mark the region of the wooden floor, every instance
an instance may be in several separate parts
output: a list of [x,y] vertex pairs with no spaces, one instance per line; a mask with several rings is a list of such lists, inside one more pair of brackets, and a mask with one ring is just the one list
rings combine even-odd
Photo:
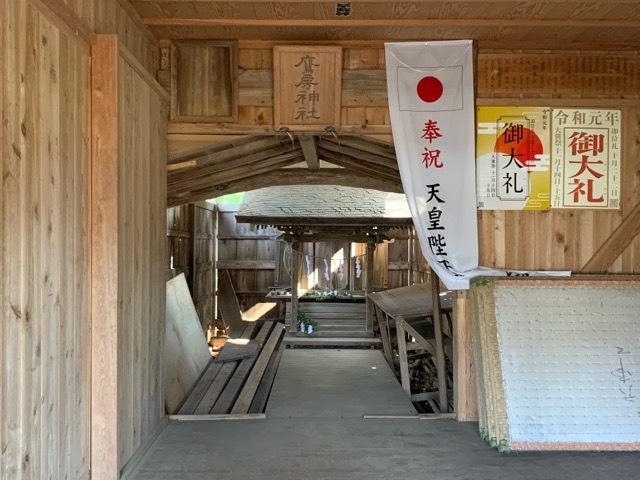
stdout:
[[269,417],[302,417],[359,418],[370,415],[418,415],[412,403],[391,371],[380,350],[334,349],[286,349],[283,353],[279,368],[271,392],[266,412]]
[[[302,480],[385,480],[395,478],[405,480],[466,480],[502,478],[512,480],[594,480],[639,478],[640,454],[608,453],[530,453],[514,455],[502,455],[480,440],[477,423],[420,419],[378,350],[285,349],[271,393],[265,419],[219,421],[171,422],[156,440],[137,467],[125,480]],[[374,415],[412,415],[412,418],[379,418]]]
[[640,470],[640,455],[617,453],[533,453],[506,455],[498,453],[479,438],[476,423],[465,423],[447,420],[333,418],[324,417],[302,418],[268,418],[264,420],[216,421],[170,423],[147,454],[139,468],[128,480],[369,480],[467,480],[490,479],[527,480],[585,480],[636,479]]

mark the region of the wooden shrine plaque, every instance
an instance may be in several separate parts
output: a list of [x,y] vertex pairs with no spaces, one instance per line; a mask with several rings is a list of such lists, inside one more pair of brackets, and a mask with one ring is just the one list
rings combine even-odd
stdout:
[[274,52],[274,127],[278,129],[284,126],[293,130],[320,131],[329,125],[339,129],[340,120],[341,98],[342,47],[326,46],[275,46]]

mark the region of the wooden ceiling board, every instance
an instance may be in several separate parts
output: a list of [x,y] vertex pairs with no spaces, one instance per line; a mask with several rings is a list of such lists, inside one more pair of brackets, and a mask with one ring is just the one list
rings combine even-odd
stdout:
[[328,19],[339,18],[346,22],[357,19],[472,18],[518,18],[557,19],[573,20],[580,19],[638,19],[638,1],[632,1],[541,1],[537,2],[493,0],[455,2],[438,0],[422,2],[352,2],[352,14],[348,17],[335,17],[335,2],[243,2],[159,0],[136,0],[132,3],[144,18],[227,18],[246,19],[250,18],[273,19]]
[[295,42],[327,42],[360,40],[365,41],[398,40],[438,40],[468,38],[477,39],[481,48],[556,49],[598,50],[607,49],[640,49],[640,27],[598,28],[589,28],[570,26],[505,27],[491,26],[463,27],[359,27],[355,28],[325,27],[320,28],[291,26],[262,27],[246,26],[171,26],[150,26],[157,38],[202,39],[224,39],[290,41]]

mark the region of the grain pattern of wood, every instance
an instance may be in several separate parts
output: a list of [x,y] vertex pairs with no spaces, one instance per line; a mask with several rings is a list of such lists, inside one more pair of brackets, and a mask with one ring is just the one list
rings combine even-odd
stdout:
[[[210,412],[212,414],[225,414],[229,413],[239,395],[242,388],[257,360],[256,356],[252,356],[241,360],[221,395],[219,396]],[[273,326],[273,322],[267,321],[261,327],[254,341],[261,346],[265,342]],[[248,413],[246,412],[233,412],[236,413]]]
[[282,355],[283,349],[282,339],[271,357],[264,373],[261,379],[248,412],[250,414],[258,414],[264,412],[269,396],[278,368]]
[[[118,124],[116,91],[117,49],[92,55],[92,45],[100,49],[95,33],[121,33],[121,42],[130,45],[140,63],[153,72],[155,52],[147,28],[137,23],[118,1],[7,0],[2,4],[0,20],[2,78],[0,82],[1,127],[0,248],[3,252],[0,279],[0,297],[7,310],[0,332],[0,477],[10,479],[61,478],[88,479],[90,472],[95,479],[118,477],[117,401],[115,394],[118,359],[117,345],[111,341],[117,333],[118,291],[112,282],[118,270],[118,214],[112,195],[117,195]],[[164,169],[160,168],[153,180],[158,195],[163,199],[165,188]],[[163,145],[165,130],[152,120]],[[110,271],[94,271],[97,265],[109,265]],[[159,409],[161,405],[160,390],[156,389]],[[157,157],[161,167],[165,158]]]
[[75,34],[65,18],[40,3],[7,1],[3,3],[0,19],[1,54],[0,107],[0,252],[0,301],[4,307],[0,329],[0,477],[21,480],[45,476],[82,478],[88,476],[90,448],[90,295],[87,273],[90,268],[89,239],[90,129],[90,47],[85,36]]
[[606,272],[614,261],[621,255],[640,233],[640,203],[638,203],[622,221],[618,227],[614,230],[610,236],[598,249],[580,270],[585,273],[597,273]]
[[442,320],[443,320],[440,301],[440,280],[432,269],[431,274],[432,316],[433,320],[435,344],[436,356],[436,367],[438,379],[438,394],[440,413],[448,413],[447,378],[444,350]]
[[205,370],[192,389],[178,411],[178,415],[189,415],[194,414],[197,407],[203,399],[209,387],[213,382],[223,365],[223,363],[215,363],[213,359],[212,359]]
[[121,214],[118,204],[120,170],[118,136],[120,129],[120,119],[118,113],[119,85],[118,72],[119,67],[117,38],[112,35],[99,35],[92,48],[92,146],[91,265],[91,300],[93,325],[92,338],[92,357],[101,361],[92,362],[92,403],[91,454],[92,474],[99,479],[117,478],[119,471],[118,419],[120,414],[118,398],[119,374],[119,350],[118,345],[120,320],[119,299],[121,294],[119,282],[119,245]]
[[294,239],[291,243],[291,289],[290,316],[286,326],[288,331],[295,331],[298,321],[299,299],[299,278],[298,274],[300,265],[300,252],[302,245],[299,239]]
[[[321,130],[327,126],[340,127],[341,92],[342,48],[335,46],[290,46],[276,46],[273,50],[273,128],[287,127],[294,130]],[[302,90],[306,106],[300,116],[300,81],[307,75],[311,75],[311,90]],[[311,92],[318,94],[316,101],[308,97]]]
[[167,107],[164,96],[152,79],[140,73],[140,66],[131,62],[132,54],[122,54],[127,48],[120,44],[117,69],[115,73],[119,87],[118,98],[118,207],[119,211],[118,260],[118,302],[120,306],[118,322],[118,362],[127,367],[118,369],[118,468],[123,468],[136,451],[141,448],[162,420],[164,413],[162,370],[162,354],[164,342],[165,298],[164,266],[166,223],[166,125]]
[[215,403],[221,394],[236,368],[239,362],[229,362],[223,364],[215,378],[208,388],[195,410],[195,415],[204,415],[209,414]]
[[400,369],[401,382],[403,390],[409,395],[411,395],[411,390],[407,355],[406,334],[402,317],[396,317],[395,321]]
[[238,113],[238,95],[237,42],[231,41],[177,41],[172,43],[171,56],[171,119],[178,121],[194,121],[209,122],[224,121],[231,122],[236,121]]
[[256,362],[239,395],[231,411],[232,414],[247,413],[255,395],[257,389],[266,369],[274,350],[284,331],[284,325],[280,323],[276,323]]
[[458,291],[454,300],[453,319],[453,341],[454,357],[453,361],[454,375],[454,410],[459,421],[478,421],[477,393],[473,353],[473,345],[471,320],[469,309],[469,297],[466,291]]
[[305,135],[299,135],[298,138],[307,165],[310,170],[319,170],[319,162],[317,148],[314,137],[313,136]]

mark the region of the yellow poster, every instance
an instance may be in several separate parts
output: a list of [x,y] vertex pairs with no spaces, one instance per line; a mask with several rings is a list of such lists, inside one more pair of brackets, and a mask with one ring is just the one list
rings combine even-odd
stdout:
[[553,208],[619,209],[620,205],[620,149],[621,143],[620,120],[621,114],[620,110],[592,110],[569,108],[559,109],[555,107],[552,111],[553,143],[553,174],[552,197]]
[[478,208],[488,210],[548,210],[550,206],[550,150],[551,146],[550,123],[550,108],[538,107],[477,107],[476,179]]

